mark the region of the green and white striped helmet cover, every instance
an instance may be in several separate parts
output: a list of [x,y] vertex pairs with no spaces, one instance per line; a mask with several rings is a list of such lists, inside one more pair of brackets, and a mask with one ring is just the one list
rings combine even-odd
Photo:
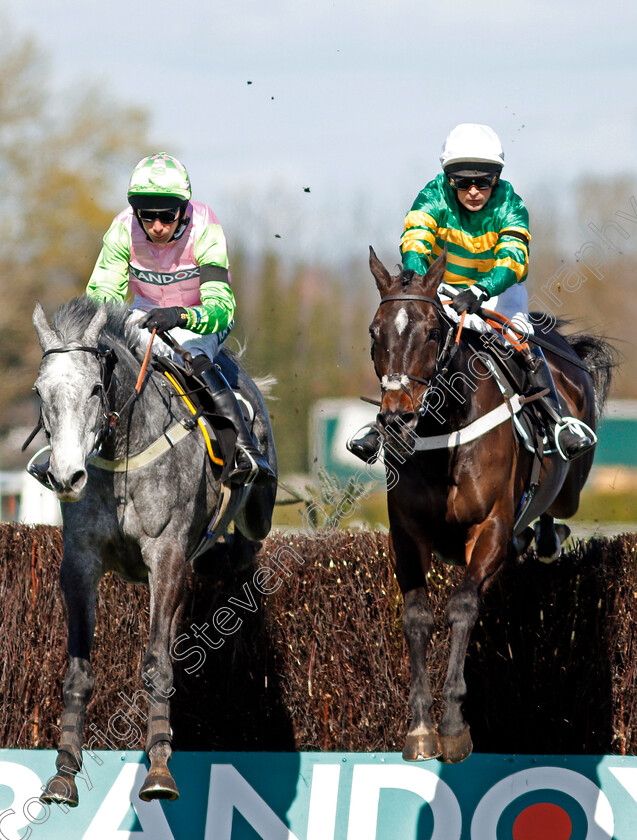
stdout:
[[128,197],[139,195],[175,196],[181,200],[188,201],[191,197],[191,189],[189,177],[186,169],[180,161],[165,153],[157,153],[142,159],[135,168],[131,177],[128,190]]

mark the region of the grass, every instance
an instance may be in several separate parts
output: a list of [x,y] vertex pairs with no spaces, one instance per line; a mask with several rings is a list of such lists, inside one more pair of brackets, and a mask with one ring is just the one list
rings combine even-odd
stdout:
[[[635,523],[637,531],[637,488],[622,486],[616,489],[606,486],[600,486],[600,482],[595,482],[583,490],[578,511],[571,521],[585,523],[611,522]],[[341,519],[341,528],[347,528],[362,526],[374,529],[379,527],[388,528],[386,497],[383,491],[372,493],[368,499],[361,499],[350,516]],[[306,505],[300,502],[292,505],[276,505],[273,526],[278,529],[304,529],[303,514]]]

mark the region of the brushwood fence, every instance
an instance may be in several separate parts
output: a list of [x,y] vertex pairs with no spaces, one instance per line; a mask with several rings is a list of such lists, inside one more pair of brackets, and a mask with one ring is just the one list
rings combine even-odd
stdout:
[[[386,535],[376,532],[340,532],[322,541],[300,535],[273,534],[256,560],[261,568],[286,557],[276,591],[266,595],[254,586],[254,568],[237,571],[220,565],[216,579],[194,577],[183,621],[184,641],[179,650],[188,651],[190,628],[214,627],[214,613],[234,598],[247,606],[235,610],[241,628],[225,635],[222,647],[175,661],[175,695],[171,698],[175,747],[184,750],[256,750],[399,751],[407,726],[408,660],[401,629],[401,598],[389,564]],[[467,714],[477,752],[630,754],[637,753],[637,534],[579,542],[554,565],[540,565],[532,552],[503,571],[486,595],[467,659]],[[53,749],[58,739],[66,656],[64,608],[57,580],[62,551],[61,532],[55,527],[0,524],[0,747]],[[148,623],[148,589],[126,584],[109,574],[100,586],[93,660],[97,682],[86,720],[103,727],[112,715],[143,686],[138,679]],[[460,580],[461,570],[435,564],[429,580],[437,618],[430,659],[436,699],[440,697],[447,651],[444,605],[447,593]],[[140,748],[128,742],[122,748]]]

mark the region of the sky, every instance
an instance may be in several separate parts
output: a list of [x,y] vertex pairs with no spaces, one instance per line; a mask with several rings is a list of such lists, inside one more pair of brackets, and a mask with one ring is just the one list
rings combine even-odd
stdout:
[[[396,263],[404,216],[420,189],[439,171],[438,159],[444,138],[458,122],[486,122],[498,132],[506,153],[505,177],[540,209],[545,197],[567,207],[575,183],[584,176],[633,178],[637,151],[637,49],[637,4],[615,0],[516,1],[424,0],[217,0],[125,0],[99,4],[78,0],[0,0],[0,11],[18,33],[31,33],[50,56],[51,84],[57,91],[71,91],[80,84],[97,84],[117,103],[140,105],[149,110],[155,149],[177,154],[189,170],[196,195],[247,242],[279,249],[282,254],[323,258],[328,263],[366,254],[371,243],[390,266]],[[128,170],[114,187],[125,195]]]

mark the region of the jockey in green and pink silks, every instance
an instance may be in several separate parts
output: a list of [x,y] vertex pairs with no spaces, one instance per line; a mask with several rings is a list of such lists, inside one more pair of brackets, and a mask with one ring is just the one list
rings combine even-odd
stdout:
[[203,203],[191,201],[190,183],[185,169],[175,158],[161,154],[142,160],[133,173],[128,192],[130,205],[115,218],[104,237],[102,250],[88,284],[87,293],[94,297],[124,301],[129,291],[135,293],[134,308],[149,311],[154,308],[179,306],[186,309],[186,316],[177,324],[201,335],[220,333],[231,324],[235,309],[235,300],[230,284],[226,239],[218,219],[212,210]]
[[[103,245],[87,287],[87,294],[96,299],[124,302],[130,290],[135,294],[132,308],[139,327],[162,332],[170,331],[171,336],[194,356],[205,354],[212,362],[232,328],[236,303],[231,286],[226,240],[218,219],[209,206],[192,200],[189,176],[184,166],[174,157],[161,152],[145,158],[133,170],[128,190],[129,206],[115,217],[103,240]],[[236,483],[272,479],[275,475],[256,447],[231,389],[216,367],[203,374],[212,392],[219,410],[231,420],[238,431],[236,465],[229,477]],[[155,348],[158,353],[171,354],[170,348],[159,341]]]

